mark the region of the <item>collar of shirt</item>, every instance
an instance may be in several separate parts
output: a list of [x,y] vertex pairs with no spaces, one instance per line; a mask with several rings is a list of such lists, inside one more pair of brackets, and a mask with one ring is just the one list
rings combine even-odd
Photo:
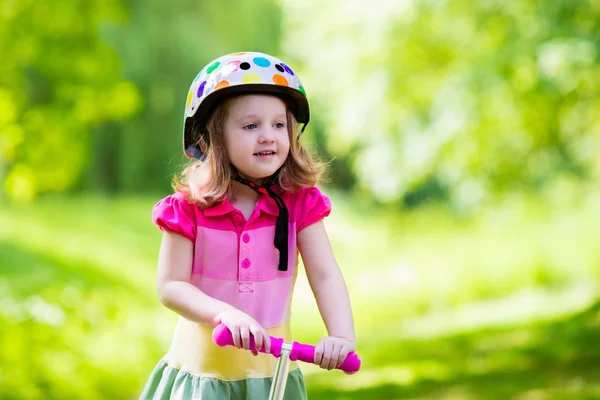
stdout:
[[[208,208],[204,210],[204,216],[211,217],[222,216],[232,212],[236,212],[236,208],[233,206],[228,198],[226,198],[221,202],[212,207]],[[256,206],[259,210],[274,216],[277,216],[279,212],[277,206],[275,202],[269,195],[265,194],[266,195],[261,195],[258,199]]]

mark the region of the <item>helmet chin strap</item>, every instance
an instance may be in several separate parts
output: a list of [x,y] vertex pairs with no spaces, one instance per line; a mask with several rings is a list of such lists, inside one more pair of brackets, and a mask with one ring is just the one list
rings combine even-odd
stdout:
[[278,194],[271,189],[271,186],[277,181],[279,170],[269,179],[268,179],[260,186],[253,182],[240,176],[236,168],[232,166],[233,168],[233,172],[232,179],[249,187],[260,194],[268,194],[275,202],[278,208],[278,214],[276,222],[274,245],[279,250],[279,262],[278,271],[287,271],[288,267],[288,233],[289,213],[285,203]]

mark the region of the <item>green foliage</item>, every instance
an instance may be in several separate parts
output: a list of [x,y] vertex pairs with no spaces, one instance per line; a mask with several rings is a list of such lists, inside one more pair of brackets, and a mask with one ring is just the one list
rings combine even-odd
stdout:
[[595,344],[600,338],[600,303],[596,303],[580,311],[550,321],[522,324],[513,324],[499,328],[484,328],[465,333],[443,333],[430,338],[411,338],[371,337],[363,352],[363,361],[377,367],[377,374],[371,374],[369,385],[361,385],[365,378],[360,375],[340,378],[333,386],[325,373],[313,378],[309,393],[310,398],[339,399],[415,399],[432,400],[436,399],[463,400],[528,399],[563,400],[597,399],[600,394],[598,359],[600,352]]
[[[559,197],[545,203],[529,198],[507,198],[500,206],[469,219],[455,219],[442,206],[399,215],[392,210],[371,208],[333,193],[334,213],[326,221],[336,255],[350,290],[364,370],[352,377],[303,365],[312,398],[401,398],[410,396],[428,399],[511,398],[539,389],[547,399],[562,399],[565,392],[583,398],[597,392],[598,352],[589,350],[598,339],[597,312],[558,323],[550,322],[581,309],[598,298],[600,254],[593,238],[599,237],[600,215],[598,192]],[[45,197],[34,204],[5,206],[0,212],[0,399],[72,398],[93,399],[133,399],[170,343],[176,316],[158,303],[154,288],[156,255],[161,234],[149,221],[149,211],[156,199]],[[316,342],[325,331],[305,276],[301,272],[295,292],[292,324],[297,341]]]
[[[131,398],[147,374],[149,366],[161,357],[174,323],[172,314],[160,307],[155,297],[153,267],[159,234],[150,227],[146,217],[149,203],[125,202],[111,204],[93,199],[81,200],[77,204],[70,202],[50,202],[43,205],[11,208],[8,214],[2,209],[3,221],[0,228],[0,301],[2,305],[0,312],[0,398],[5,399],[122,399]],[[114,247],[118,242],[127,244],[124,248]]]
[[284,57],[300,73],[312,105],[312,122],[302,139],[332,161],[332,186],[384,203],[413,207],[431,198],[446,201],[458,210],[474,210],[497,194],[524,189],[546,195],[548,185],[564,176],[595,180],[600,177],[600,165],[594,156],[600,148],[598,112],[600,7],[597,0],[557,0],[541,3],[531,1],[470,3],[464,0],[375,1],[350,4],[346,2],[242,1],[184,1],[174,4],[157,0],[141,2],[60,2],[51,6],[37,0],[4,1],[0,15],[0,65],[0,178],[9,197],[32,200],[37,193],[75,188],[112,193],[168,190],[170,177],[186,161],[181,152],[181,117],[188,86],[200,68],[215,57],[237,50],[258,50]]
[[119,0],[48,2],[33,0],[5,1],[0,5],[0,91],[0,178],[8,196],[25,201],[34,198],[38,193],[65,190],[77,182],[87,161],[90,149],[88,133],[90,127],[104,121],[116,121],[131,116],[140,108],[141,100],[135,85],[120,78],[119,63],[116,53],[99,40],[98,27],[106,21],[124,22],[127,13]]
[[113,26],[103,31],[103,36],[117,51],[122,61],[125,76],[138,86],[145,101],[146,106],[139,116],[122,123],[101,126],[94,134],[92,164],[87,174],[87,187],[113,192],[165,191],[169,189],[170,178],[186,160],[182,150],[182,118],[189,86],[202,67],[215,58],[232,52],[250,50],[277,54],[279,50],[281,14],[279,7],[270,0],[251,1],[235,0],[224,2],[215,0],[203,1],[182,0],[176,4],[157,0],[130,3],[130,22],[126,25]]
[[460,207],[468,208],[486,201],[499,192],[528,189],[538,190],[561,174],[570,174],[582,178],[599,178],[600,122],[598,118],[600,83],[600,3],[592,0],[481,2],[432,0],[428,1],[364,2],[349,6],[344,2],[286,2],[286,17],[298,28],[286,32],[287,52],[302,63],[307,89],[322,108],[316,112],[324,120],[323,127],[328,153],[345,159],[357,178],[358,185],[380,200],[393,202],[434,182]]
[[270,0],[250,2],[187,1],[174,5],[163,1],[129,2],[128,7],[121,1],[97,2],[69,1],[50,5],[40,1],[29,0],[21,2],[4,2],[0,17],[0,40],[3,63],[0,68],[0,146],[1,155],[0,176],[8,196],[25,201],[33,199],[38,193],[67,190],[75,186],[81,189],[110,192],[167,189],[172,174],[184,160],[180,147],[181,117],[189,84],[204,64],[221,55],[239,50],[256,50],[277,54],[279,45],[280,8]]

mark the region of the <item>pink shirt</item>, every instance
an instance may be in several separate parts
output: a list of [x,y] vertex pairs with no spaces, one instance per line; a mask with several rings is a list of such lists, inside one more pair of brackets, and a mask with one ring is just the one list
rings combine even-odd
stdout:
[[228,199],[214,206],[204,210],[186,201],[180,192],[160,200],[153,209],[153,221],[164,231],[169,231],[183,236],[194,242],[194,255],[190,282],[208,295],[228,303],[252,316],[266,329],[279,326],[289,319],[292,292],[297,272],[298,254],[296,241],[298,232],[329,215],[331,208],[330,199],[321,193],[318,188],[313,187],[294,192],[287,192],[281,195],[289,211],[289,258],[287,271],[278,271],[279,254],[274,245],[275,222],[279,210],[273,200],[267,195],[261,195],[248,221],[241,212],[233,207]]

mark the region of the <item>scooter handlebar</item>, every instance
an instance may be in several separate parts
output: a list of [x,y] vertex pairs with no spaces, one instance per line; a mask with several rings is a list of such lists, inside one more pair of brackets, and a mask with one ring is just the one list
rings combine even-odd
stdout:
[[[293,342],[290,357],[291,360],[298,360],[309,363],[314,363],[314,359],[315,347],[311,345]],[[219,324],[213,331],[212,337],[215,344],[222,347],[230,345],[234,345],[232,334],[224,324]],[[350,352],[342,364],[336,368],[350,374],[356,373],[360,369],[361,361],[358,355],[354,352]],[[270,354],[276,357],[280,357],[282,346],[285,341],[281,338],[277,338],[270,336],[271,344]],[[253,337],[251,334],[249,349],[256,352],[256,345]],[[263,348],[258,352],[266,353]]]

